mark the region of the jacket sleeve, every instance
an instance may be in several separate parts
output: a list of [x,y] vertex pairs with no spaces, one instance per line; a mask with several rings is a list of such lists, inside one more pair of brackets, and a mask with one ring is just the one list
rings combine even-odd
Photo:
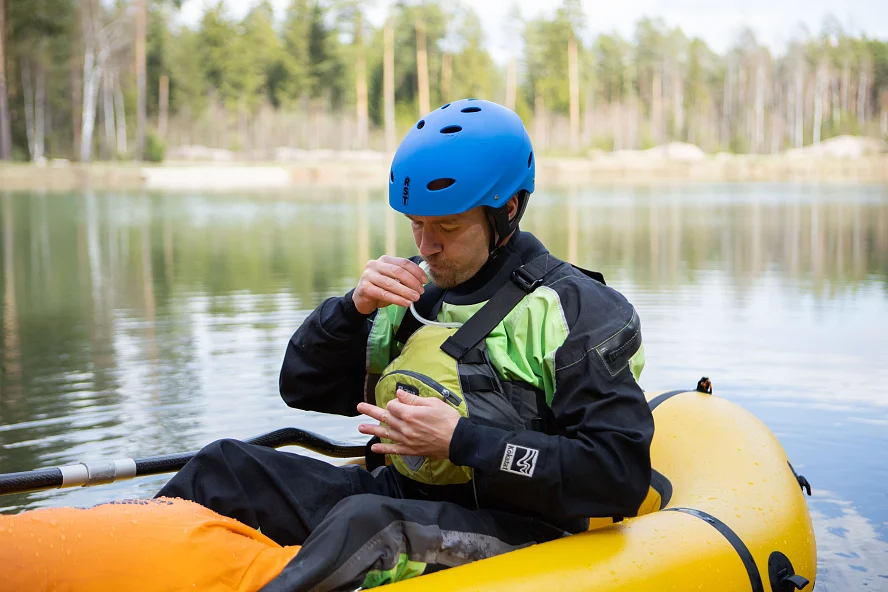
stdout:
[[590,517],[627,517],[635,515],[649,488],[651,472],[650,447],[654,430],[653,419],[643,393],[631,371],[629,361],[641,347],[640,323],[632,306],[613,290],[607,289],[610,293],[603,303],[596,298],[568,320],[570,331],[565,341],[555,352],[555,391],[551,406],[558,432],[553,435],[533,431],[511,432],[499,428],[475,424],[464,418],[460,420],[451,440],[450,458],[453,463],[472,467],[486,497],[496,500],[496,505],[513,511],[528,512],[554,520],[566,520]]
[[293,335],[288,344],[279,379],[280,394],[287,405],[298,409],[350,416],[358,415],[356,405],[363,400],[367,340],[374,315],[364,316],[355,308],[350,291],[345,296],[328,299],[309,315]]

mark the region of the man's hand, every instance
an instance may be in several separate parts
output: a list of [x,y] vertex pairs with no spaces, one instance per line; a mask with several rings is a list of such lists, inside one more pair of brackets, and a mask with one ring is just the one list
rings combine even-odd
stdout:
[[425,398],[397,389],[397,398],[388,403],[385,410],[367,403],[360,403],[357,407],[358,411],[379,421],[380,425],[361,424],[358,430],[362,433],[392,440],[393,444],[380,443],[372,445],[372,451],[376,453],[421,456],[444,459],[448,458],[451,438],[461,416],[457,410],[442,400],[434,398]]
[[352,296],[356,308],[362,314],[367,315],[378,309],[391,304],[407,307],[418,299],[424,291],[423,284],[429,281],[424,271],[415,263],[407,259],[384,255],[378,259],[369,261]]

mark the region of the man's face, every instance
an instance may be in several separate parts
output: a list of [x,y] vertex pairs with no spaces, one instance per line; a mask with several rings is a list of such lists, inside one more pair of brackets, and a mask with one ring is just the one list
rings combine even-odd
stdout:
[[460,284],[474,276],[487,261],[491,237],[491,229],[483,207],[477,207],[461,214],[446,216],[409,216],[415,241],[422,257],[428,264],[430,277],[435,284],[442,288],[451,288]]

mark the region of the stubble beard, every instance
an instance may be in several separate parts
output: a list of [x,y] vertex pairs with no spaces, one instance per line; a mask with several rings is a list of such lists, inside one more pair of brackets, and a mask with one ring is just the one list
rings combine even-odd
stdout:
[[427,263],[436,265],[436,269],[429,267],[428,273],[433,283],[437,286],[443,289],[449,289],[455,287],[471,278],[475,274],[472,270],[455,266],[452,262],[433,257],[424,259]]

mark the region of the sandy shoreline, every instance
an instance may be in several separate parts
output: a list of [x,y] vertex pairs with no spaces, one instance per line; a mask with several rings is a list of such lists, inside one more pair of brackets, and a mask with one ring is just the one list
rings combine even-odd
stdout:
[[[65,191],[89,188],[97,190],[120,190],[124,189],[238,191],[253,189],[269,190],[308,185],[329,186],[384,186],[388,176],[390,159],[386,156],[353,158],[342,154],[332,157],[306,159],[298,162],[274,163],[223,162],[219,163],[173,161],[156,166],[127,163],[99,163],[85,164],[53,162],[41,166],[26,164],[0,164],[0,190],[42,190]],[[626,183],[641,184],[668,182],[838,182],[888,184],[888,153],[849,158],[803,155],[776,155],[762,156],[721,154],[690,160],[607,153],[587,158],[540,158],[537,165],[537,183],[542,184],[575,185]]]

